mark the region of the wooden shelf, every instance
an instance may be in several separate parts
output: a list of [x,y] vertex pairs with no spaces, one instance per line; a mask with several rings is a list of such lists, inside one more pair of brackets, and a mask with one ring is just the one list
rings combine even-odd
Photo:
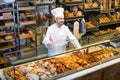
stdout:
[[120,9],[120,4],[119,6],[115,6],[115,9]]
[[3,51],[9,49],[15,48],[15,46],[10,44],[9,45],[1,46],[0,47],[0,51]]
[[13,16],[5,18],[4,17],[0,17],[0,20],[6,20],[13,19]]
[[84,18],[84,16],[77,16],[73,17],[67,17],[66,16],[65,21],[70,21],[80,19]]
[[35,15],[26,15],[24,16],[20,16],[20,18],[26,18],[31,17],[35,17]]
[[116,24],[120,23],[120,21],[114,21],[110,22],[100,23],[99,26],[104,26],[109,25]]
[[37,1],[36,6],[44,6],[53,5],[55,3],[38,3]]
[[98,8],[85,8],[84,10],[85,12],[96,11],[100,11],[100,7],[96,7]]
[[0,34],[0,36],[2,36],[14,34],[14,32],[8,32],[10,33],[6,33]]
[[104,10],[100,10],[100,13],[105,13],[114,12],[114,9],[108,9]]
[[20,22],[20,24],[21,26],[30,25],[36,24],[36,21],[23,21],[25,22]]
[[35,6],[28,6],[26,7],[19,7],[18,10],[21,11],[28,10],[26,11],[31,10],[35,10]]
[[26,39],[31,38],[35,35],[27,34],[28,35],[24,34],[26,35],[20,35],[20,39]]
[[10,40],[5,40],[0,42],[1,43],[11,42],[15,40],[16,39],[12,39]]
[[0,9],[0,13],[8,12],[12,12],[12,8],[8,8],[10,9]]
[[8,27],[13,27],[15,25],[10,25],[12,26],[0,26],[0,30],[1,29]]
[[77,5],[84,5],[84,2],[83,1],[79,2],[73,2],[72,1],[63,3],[66,7],[67,6]]

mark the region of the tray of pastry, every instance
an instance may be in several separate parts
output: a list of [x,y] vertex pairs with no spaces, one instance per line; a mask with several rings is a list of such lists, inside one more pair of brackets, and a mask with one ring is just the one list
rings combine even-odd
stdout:
[[[107,60],[108,58],[113,57],[112,59],[117,58],[115,57],[112,56],[117,56],[118,58],[119,53],[119,49],[117,52],[114,48],[107,48],[109,47],[105,48],[99,51],[96,51],[92,53],[87,54],[81,57],[80,53],[79,52],[67,54],[61,56],[60,54],[60,56],[48,58],[44,59],[31,62],[16,66],[15,69],[15,70],[17,77],[20,76],[25,78],[25,80],[28,79],[32,79],[32,78],[36,80],[41,79],[45,80],[58,78],[63,76],[68,75],[77,71],[78,71],[94,66],[95,61],[100,63],[96,65],[102,64],[103,60]],[[13,69],[11,68],[8,68],[4,69],[5,76],[6,75],[10,77],[13,78],[14,73],[13,75],[12,71],[13,73]],[[115,53],[110,53],[112,51]],[[17,74],[18,72],[19,74],[19,75]],[[111,60],[110,58],[109,60]],[[12,73],[12,77],[11,75]]]

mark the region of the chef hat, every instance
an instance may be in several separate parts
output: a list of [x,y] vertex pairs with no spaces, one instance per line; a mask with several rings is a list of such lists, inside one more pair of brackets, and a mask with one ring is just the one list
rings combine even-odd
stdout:
[[56,9],[51,10],[52,15],[56,18],[60,16],[64,16],[64,9],[60,7],[58,8],[54,8]]

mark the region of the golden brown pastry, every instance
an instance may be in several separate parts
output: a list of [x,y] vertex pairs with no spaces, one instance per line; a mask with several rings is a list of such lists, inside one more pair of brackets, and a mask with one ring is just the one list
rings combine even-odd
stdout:
[[9,36],[5,36],[5,40],[9,40],[13,39],[13,35],[7,35]]

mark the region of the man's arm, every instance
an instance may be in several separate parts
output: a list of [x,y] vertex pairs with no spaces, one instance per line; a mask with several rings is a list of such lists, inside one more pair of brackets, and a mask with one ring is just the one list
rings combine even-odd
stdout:
[[48,29],[45,36],[43,40],[43,44],[45,44],[46,48],[49,44],[51,46],[55,45],[55,42],[54,42],[50,40],[50,36],[51,36],[49,28]]

